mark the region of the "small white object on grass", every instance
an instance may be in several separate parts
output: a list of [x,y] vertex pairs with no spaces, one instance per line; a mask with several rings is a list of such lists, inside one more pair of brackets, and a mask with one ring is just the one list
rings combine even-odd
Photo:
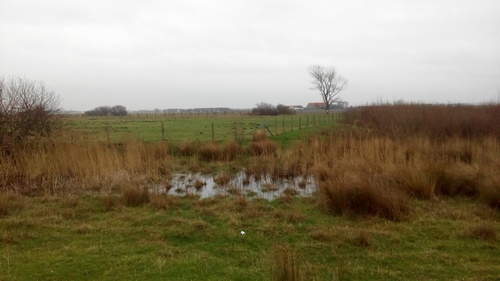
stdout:
[[240,235],[245,235],[246,234],[245,231],[241,230],[243,231],[240,231]]

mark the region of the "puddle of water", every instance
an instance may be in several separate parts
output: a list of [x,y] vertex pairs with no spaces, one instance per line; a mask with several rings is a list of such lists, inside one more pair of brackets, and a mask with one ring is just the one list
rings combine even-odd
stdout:
[[199,174],[174,174],[170,182],[171,188],[163,186],[155,188],[157,192],[180,196],[191,195],[197,195],[201,198],[209,198],[218,195],[226,195],[243,196],[247,198],[263,198],[269,200],[273,200],[284,194],[288,194],[298,196],[310,196],[316,189],[313,177],[298,177],[290,179],[284,179],[274,180],[268,176],[263,176],[258,179],[254,177],[248,178],[244,172],[240,172],[225,184],[217,184],[214,176]]

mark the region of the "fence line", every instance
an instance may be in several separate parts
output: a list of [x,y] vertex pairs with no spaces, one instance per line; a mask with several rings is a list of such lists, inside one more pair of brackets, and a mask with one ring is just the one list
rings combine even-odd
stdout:
[[245,140],[250,139],[253,132],[257,129],[261,129],[270,135],[274,136],[293,131],[302,130],[315,126],[332,124],[340,120],[340,114],[318,114],[304,115],[300,114],[282,116],[218,115],[195,117],[182,117],[178,115],[174,117],[147,117],[143,115],[139,118],[127,117],[117,117],[113,118],[103,117],[79,117],[67,119],[67,127],[82,132],[85,137],[81,140],[94,140],[110,142],[120,142],[128,140],[153,141],[168,141],[174,143],[178,143],[185,140],[202,142],[209,141]]

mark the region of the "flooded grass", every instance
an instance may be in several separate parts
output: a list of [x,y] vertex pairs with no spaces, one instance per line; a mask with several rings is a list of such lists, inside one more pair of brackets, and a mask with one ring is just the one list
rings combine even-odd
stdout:
[[316,188],[313,177],[309,177],[305,178],[302,176],[290,179],[274,179],[268,175],[264,175],[256,177],[247,175],[245,172],[241,172],[232,177],[225,174],[217,176],[200,174],[174,174],[170,180],[168,186],[160,186],[151,188],[152,191],[176,196],[197,195],[202,199],[214,197],[220,195],[225,195],[242,196],[248,198],[262,198],[271,201],[277,199],[282,195],[303,197],[310,196],[316,191]]

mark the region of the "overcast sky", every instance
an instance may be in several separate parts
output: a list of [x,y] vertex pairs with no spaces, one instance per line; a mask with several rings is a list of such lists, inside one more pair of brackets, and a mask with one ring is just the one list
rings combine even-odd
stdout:
[[311,83],[307,68],[312,65],[334,66],[349,82],[347,89],[341,93],[341,98],[353,106],[379,101],[398,100],[447,103],[476,103],[500,100],[500,0],[308,0],[210,0],[0,0],[0,77],[20,76],[42,81],[59,95],[65,110],[87,110],[103,105],[125,105],[129,110],[149,109],[212,107],[250,108],[260,102],[306,105],[310,101],[321,101],[320,94],[310,89]]

